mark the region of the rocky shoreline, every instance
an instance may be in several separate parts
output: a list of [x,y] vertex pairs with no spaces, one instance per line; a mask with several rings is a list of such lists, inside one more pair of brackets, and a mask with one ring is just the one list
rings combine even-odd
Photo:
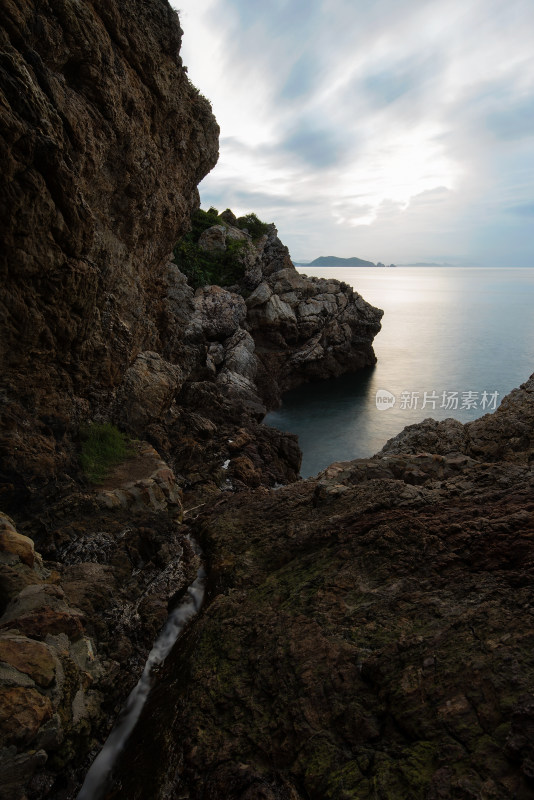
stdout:
[[[239,227],[230,210],[201,235],[204,251],[224,251],[238,240],[243,277],[236,285],[192,287],[171,255],[198,205],[197,184],[217,160],[218,128],[208,103],[190,83],[180,58],[181,28],[166,0],[28,2],[20,9],[2,0],[2,209],[0,399],[0,798],[6,800],[72,799],[140,672],[159,630],[198,572],[199,560],[190,543],[191,533],[201,540],[209,566],[208,603],[167,661],[153,697],[116,773],[110,797],[271,798],[533,798],[531,625],[532,547],[533,378],[507,398],[496,413],[466,426],[428,421],[405,430],[372,459],[331,466],[315,480],[299,481],[300,453],[296,437],[265,427],[260,420],[288,388],[319,378],[331,378],[375,363],[372,345],[383,314],[339,281],[306,278],[295,270],[273,224],[257,239]],[[133,449],[99,486],[90,482],[79,463],[83,427],[111,422],[133,438]]]

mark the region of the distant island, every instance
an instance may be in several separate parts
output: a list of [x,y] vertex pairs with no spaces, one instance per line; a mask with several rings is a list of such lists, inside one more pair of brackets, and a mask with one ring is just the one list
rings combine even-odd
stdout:
[[324,257],[326,256],[321,256],[310,262],[309,262],[308,266],[336,266],[359,267],[373,267],[377,265],[372,262],[355,257],[343,258],[332,256]]
[[[295,266],[309,266],[332,267],[383,267],[387,266],[381,262],[376,263],[355,257],[346,258],[342,258],[334,256],[321,256],[310,262],[295,262]],[[395,264],[388,265],[391,267],[397,266]]]

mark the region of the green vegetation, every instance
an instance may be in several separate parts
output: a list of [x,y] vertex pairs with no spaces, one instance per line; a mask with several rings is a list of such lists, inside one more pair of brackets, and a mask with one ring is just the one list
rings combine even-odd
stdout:
[[[221,225],[227,228],[228,224],[221,218],[216,208],[212,207],[207,212],[200,209],[193,214],[191,231],[183,237],[174,249],[174,260],[178,267],[186,276],[190,285],[195,289],[207,285],[229,286],[240,282],[244,276],[245,268],[244,252],[248,245],[247,241],[227,239],[225,250],[207,252],[198,248],[198,241],[203,232],[212,226]],[[268,225],[260,220],[253,212],[237,219],[237,227],[248,232],[254,241],[261,237],[268,229]]]
[[101,483],[107,476],[113,467],[132,454],[133,450],[130,439],[113,425],[107,424],[93,424],[85,426],[79,431],[82,441],[80,459],[81,466],[87,478],[94,483]]
[[228,286],[238,283],[243,278],[245,270],[244,262],[239,257],[244,247],[246,247],[246,242],[231,240],[227,242],[226,250],[222,251],[208,252],[202,251],[195,242],[189,241],[186,236],[174,249],[175,262],[187,278],[189,283],[194,289],[211,284],[222,286]]
[[237,226],[242,230],[246,230],[255,242],[265,234],[266,234],[269,228],[269,224],[261,221],[254,212],[252,212],[237,219]]

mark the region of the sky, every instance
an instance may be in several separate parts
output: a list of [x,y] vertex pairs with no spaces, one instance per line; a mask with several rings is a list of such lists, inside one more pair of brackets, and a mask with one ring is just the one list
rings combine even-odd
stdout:
[[181,54],[191,80],[210,101],[221,129],[219,163],[200,185],[202,207],[230,208],[238,215],[254,211],[262,220],[275,223],[295,261],[308,261],[322,255],[353,256],[389,264],[428,261],[451,264],[522,267],[534,265],[534,0],[260,0],[175,0],[184,34]]

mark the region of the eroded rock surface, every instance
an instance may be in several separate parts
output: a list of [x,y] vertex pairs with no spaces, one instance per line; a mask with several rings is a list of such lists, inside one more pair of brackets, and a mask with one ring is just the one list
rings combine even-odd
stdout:
[[[178,237],[188,228],[191,211],[198,206],[197,182],[215,165],[218,151],[218,128],[209,105],[188,80],[180,58],[181,31],[176,14],[164,0],[131,0],[118,4],[106,0],[14,3],[2,1],[1,61],[2,111],[2,234],[0,308],[2,339],[0,362],[4,408],[1,435],[4,480],[21,489],[34,475],[58,475],[69,466],[68,434],[81,419],[111,412],[117,392],[129,391],[133,370],[141,374],[155,366],[141,354],[159,353],[156,374],[166,377],[169,393],[177,387],[172,365],[165,367],[166,349],[183,339],[182,313],[176,313],[177,302],[188,311],[189,291],[176,298],[177,284],[169,286],[168,257]],[[151,412],[158,413],[167,396],[155,397],[142,420],[137,413],[131,424],[144,423]],[[182,344],[183,364],[192,357]]]
[[[141,798],[148,788],[128,780],[134,765],[157,756],[162,768],[151,775],[153,796],[253,798],[390,798],[530,800],[534,795],[532,742],[534,667],[534,451],[531,438],[534,409],[533,377],[505,399],[497,412],[465,426],[447,423],[412,425],[374,458],[332,465],[316,478],[274,491],[260,489],[230,497],[197,521],[217,580],[211,603],[175,657],[124,758],[127,768],[116,772],[116,792]],[[429,438],[438,452],[425,451]]]

